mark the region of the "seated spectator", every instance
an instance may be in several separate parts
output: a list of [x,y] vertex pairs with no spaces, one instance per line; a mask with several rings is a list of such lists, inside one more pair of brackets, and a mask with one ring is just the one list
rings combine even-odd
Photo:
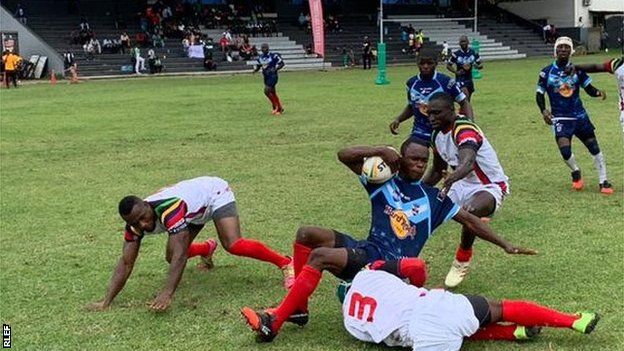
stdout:
[[129,49],[131,48],[131,44],[129,35],[125,32],[120,36],[120,42],[121,46],[120,49],[122,54],[125,54],[125,49]]
[[92,37],[89,42],[88,45],[92,46],[93,48],[94,53],[101,54],[102,52],[102,47],[100,42],[97,38],[93,37]]
[[135,36],[135,43],[141,47],[146,47],[148,44],[148,37],[145,32],[138,32]]
[[152,36],[151,41],[152,39],[152,46],[157,47],[164,48],[165,44],[164,40],[161,35],[157,34],[159,33],[154,33]]
[[149,69],[151,74],[160,73],[162,72],[162,68],[163,68],[162,62],[158,56],[157,56],[152,48],[148,52],[148,63]]
[[27,18],[25,10],[21,4],[19,3],[18,2],[17,8],[15,12],[14,16],[21,24],[26,25],[27,23]]
[[212,57],[208,58],[207,56],[205,59],[204,57],[204,69],[207,71],[216,71],[217,67],[217,66],[212,59]]
[[136,44],[135,46],[131,51],[131,59],[134,65],[134,70],[136,74],[141,74],[140,70],[145,70],[145,59],[141,56],[139,47]]
[[63,55],[64,69],[65,71],[69,70],[71,66],[75,64],[75,56],[72,52],[68,51],[66,51]]
[[107,38],[104,38],[102,41],[102,52],[107,53],[112,53],[114,52],[113,47],[113,41]]
[[188,57],[189,54],[188,53],[190,45],[190,41],[186,38],[185,37],[182,41],[183,55],[183,57]]
[[229,46],[230,44],[225,35],[222,35],[222,37],[219,42],[220,47],[223,54],[223,60],[225,61],[227,59],[229,51]]
[[89,31],[91,29],[89,24],[85,17],[81,17],[81,20],[79,25],[82,32],[83,31]]

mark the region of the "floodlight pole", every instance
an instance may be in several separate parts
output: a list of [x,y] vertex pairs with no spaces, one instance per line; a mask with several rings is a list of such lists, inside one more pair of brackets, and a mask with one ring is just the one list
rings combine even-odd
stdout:
[[476,34],[477,30],[478,12],[478,0],[474,0],[474,17],[473,26],[473,30]]
[[378,44],[377,57],[377,63],[378,73],[375,82],[376,85],[385,85],[390,83],[386,77],[386,47],[384,41],[384,32],[383,9],[383,0],[379,0],[379,14],[378,12],[379,19],[379,30],[380,40]]

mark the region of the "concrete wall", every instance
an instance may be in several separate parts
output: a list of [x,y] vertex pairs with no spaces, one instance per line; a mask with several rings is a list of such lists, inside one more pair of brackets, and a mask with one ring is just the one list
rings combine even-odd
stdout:
[[498,6],[523,18],[533,20],[546,20],[557,27],[563,28],[566,27],[574,27],[575,23],[576,3],[579,3],[583,0],[536,0],[534,1],[506,2],[501,2]]
[[17,21],[4,7],[0,7],[0,31],[9,32],[18,32],[18,41],[19,55],[28,61],[31,55],[39,55],[48,57],[47,68],[48,66],[48,73],[53,69],[57,73],[63,73],[63,61],[61,56],[55,50],[29,29]]
[[[594,25],[589,11],[598,12],[624,12],[624,0],[591,0],[591,6],[583,6],[583,0],[527,0],[515,2],[501,2],[498,6],[517,15],[527,19],[536,20],[545,20],[560,28],[579,27],[587,28],[595,26]],[[578,20],[582,16],[582,21]]]

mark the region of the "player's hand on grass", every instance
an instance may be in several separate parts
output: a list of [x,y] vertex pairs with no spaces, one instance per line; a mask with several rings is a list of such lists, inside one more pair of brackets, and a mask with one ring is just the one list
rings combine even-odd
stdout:
[[149,308],[153,311],[158,312],[162,312],[166,310],[170,305],[172,300],[172,296],[170,294],[166,293],[162,293],[157,297],[155,298],[149,306]]
[[547,109],[545,109],[542,113],[544,121],[547,125],[552,125],[552,117],[553,117],[551,112]]
[[109,307],[110,306],[103,301],[99,301],[97,302],[91,303],[86,305],[85,308],[89,311],[95,312],[100,311],[104,311],[108,309]]
[[400,122],[396,119],[395,119],[389,124],[390,132],[394,135],[398,135],[398,129],[400,125]]
[[504,248],[507,253],[510,254],[531,255],[536,255],[538,252],[536,250],[519,247],[516,247],[510,244]]

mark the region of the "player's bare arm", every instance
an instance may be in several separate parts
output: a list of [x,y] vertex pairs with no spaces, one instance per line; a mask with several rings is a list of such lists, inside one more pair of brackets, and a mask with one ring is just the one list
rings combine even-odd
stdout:
[[459,104],[461,108],[461,113],[471,120],[474,120],[474,113],[471,104],[468,100],[467,98],[459,102]]
[[509,254],[516,254],[533,255],[537,254],[537,251],[531,249],[527,249],[515,246],[496,234],[488,225],[484,224],[481,220],[464,209],[460,209],[458,213],[452,218],[461,224],[477,236],[498,246],[505,250]]
[[574,70],[576,71],[581,70],[586,72],[587,73],[598,73],[607,72],[612,73],[605,64],[575,64],[574,66]]
[[455,74],[460,74],[464,72],[460,72],[461,70],[461,69],[459,70],[455,69],[454,64],[450,62],[448,62],[446,66],[447,70]]
[[190,234],[188,230],[184,230],[176,234],[171,234],[170,239],[172,250],[172,254],[167,281],[165,287],[157,297],[153,301],[150,305],[149,308],[155,311],[164,311],[169,307],[175,291],[180,281],[187,262],[187,253],[190,242]]
[[546,108],[545,95],[544,93],[536,92],[536,102],[541,113],[545,123],[549,125],[552,125],[552,113]]
[[380,156],[391,168],[394,172],[399,169],[400,156],[396,151],[389,147],[385,146],[354,146],[352,147],[344,148],[338,152],[338,159],[356,174],[361,174],[363,162],[365,157]]
[[437,152],[433,152],[433,164],[431,168],[428,172],[423,178],[422,182],[430,186],[434,186],[443,178],[445,173],[448,168],[448,165]]
[[282,61],[280,62],[276,65],[276,71],[278,71],[282,69],[285,65],[286,64]]
[[410,118],[413,116],[413,112],[412,108],[410,104],[407,104],[403,111],[390,123],[390,132],[394,135],[398,135],[398,129],[401,123]]
[[450,173],[446,178],[444,182],[444,189],[449,190],[453,183],[467,176],[473,169],[474,164],[476,160],[477,153],[473,145],[463,145],[459,147],[459,162],[454,172]]
[[253,73],[257,73],[261,68],[262,66],[258,64],[254,66],[254,68]]
[[137,241],[124,242],[123,251],[112,277],[106,294],[103,300],[87,305],[87,309],[94,311],[99,311],[107,309],[118,294],[123,288],[133,269],[136,259],[138,255],[141,241],[137,239]]
[[604,100],[606,99],[606,92],[602,90],[600,90],[596,88],[591,84],[588,84],[584,89],[588,95],[589,95],[592,97],[601,97],[603,101]]

